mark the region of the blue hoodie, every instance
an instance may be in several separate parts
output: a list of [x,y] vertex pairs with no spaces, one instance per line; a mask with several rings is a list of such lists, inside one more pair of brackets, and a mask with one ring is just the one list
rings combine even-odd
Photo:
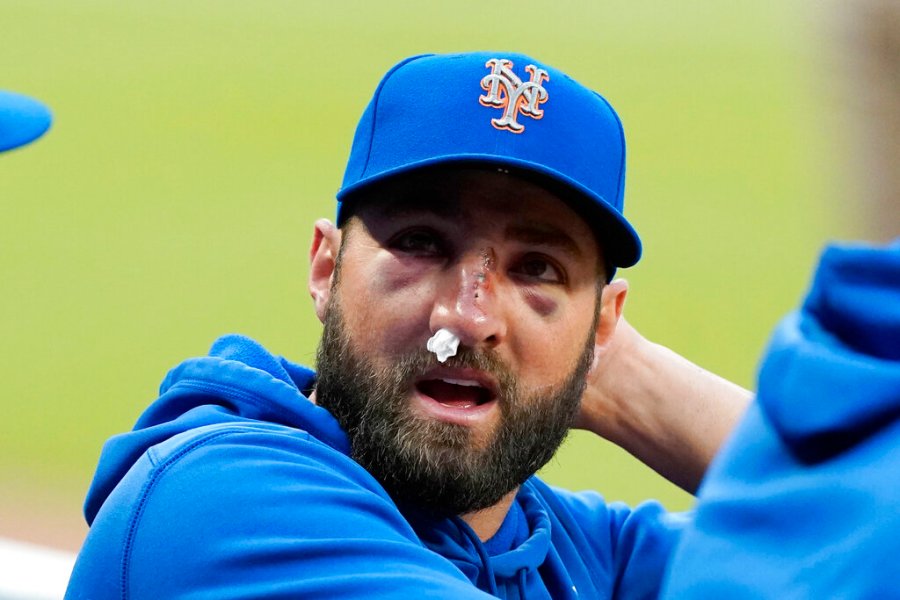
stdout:
[[632,510],[620,504],[606,504],[598,494],[555,490],[535,477],[525,482],[499,532],[484,544],[460,518],[435,519],[413,509],[400,510],[378,482],[349,456],[349,441],[332,416],[306,399],[314,384],[314,372],[271,354],[248,338],[228,335],[215,342],[208,357],[187,360],[167,374],[158,400],[141,416],[133,430],[107,441],[85,504],[85,515],[91,528],[75,566],[66,597],[70,599],[211,598],[490,598],[655,598],[664,568],[682,524],[682,517],[666,514],[657,503],[646,503]]
[[888,247],[837,246],[826,249],[804,305],[778,326],[760,368],[757,399],[710,470],[698,494],[696,522],[687,529],[673,559],[663,598],[700,598],[843,598],[900,598],[900,238]]

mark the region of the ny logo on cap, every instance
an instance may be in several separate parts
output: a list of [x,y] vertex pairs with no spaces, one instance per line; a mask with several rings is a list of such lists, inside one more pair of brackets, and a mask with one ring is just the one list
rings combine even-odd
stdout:
[[548,94],[542,83],[549,80],[548,72],[529,64],[524,68],[531,76],[531,80],[523,82],[512,70],[513,64],[511,60],[492,58],[484,65],[491,69],[491,73],[483,77],[480,85],[488,94],[479,97],[479,101],[483,106],[503,108],[503,117],[491,119],[491,124],[498,129],[519,133],[524,132],[524,126],[516,120],[520,113],[535,119],[542,119],[543,111],[539,106],[548,100]]

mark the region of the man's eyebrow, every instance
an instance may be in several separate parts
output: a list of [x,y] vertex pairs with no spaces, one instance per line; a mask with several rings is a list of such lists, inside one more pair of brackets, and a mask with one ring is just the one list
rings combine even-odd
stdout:
[[506,228],[505,232],[506,238],[526,244],[556,247],[575,258],[582,258],[584,254],[583,250],[572,237],[563,231],[555,227],[537,223],[511,225]]
[[448,219],[457,219],[462,217],[463,213],[458,203],[446,201],[440,198],[424,194],[420,196],[408,196],[386,197],[382,206],[379,211],[384,216],[388,218],[396,218],[426,214],[431,214]]
[[[450,220],[462,219],[466,215],[458,202],[447,200],[425,194],[421,196],[387,196],[383,198],[383,206],[378,210],[379,214],[388,219],[430,214]],[[572,237],[557,227],[539,222],[529,221],[524,223],[512,224],[505,228],[505,238],[525,244],[558,248],[574,258],[579,259],[584,256],[584,251]]]

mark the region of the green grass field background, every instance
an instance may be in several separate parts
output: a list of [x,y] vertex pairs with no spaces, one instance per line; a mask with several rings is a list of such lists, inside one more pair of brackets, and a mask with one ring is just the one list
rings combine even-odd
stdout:
[[[645,257],[638,267],[623,272],[633,286],[626,314],[645,334],[744,386],[752,387],[756,362],[771,328],[800,299],[819,248],[828,239],[857,235],[841,173],[842,152],[816,3],[803,1],[671,2],[588,1],[400,2],[25,0],[0,0],[0,87],[39,97],[53,108],[56,122],[48,135],[33,146],[0,157],[0,327],[3,431],[0,439],[0,533],[76,547],[82,530],[80,506],[104,439],[130,428],[168,369],[186,356],[201,355],[222,332],[245,332],[279,353],[310,364],[320,330],[304,285],[312,219],[331,215],[355,123],[383,72],[406,55],[430,51],[509,49],[530,53],[564,70],[609,98],[624,120],[629,149],[626,212],[645,240]],[[545,472],[547,479],[573,488],[597,488],[610,500],[661,499],[669,508],[687,508],[690,498],[608,443],[576,434]]]

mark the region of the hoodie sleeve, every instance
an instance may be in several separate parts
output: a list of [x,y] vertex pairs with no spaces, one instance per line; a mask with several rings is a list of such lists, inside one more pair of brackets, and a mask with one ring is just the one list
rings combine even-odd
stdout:
[[352,460],[299,430],[267,424],[241,425],[230,424],[191,431],[150,449],[129,472],[101,508],[78,559],[66,597],[71,599],[242,598],[490,598],[473,587],[455,566],[423,546],[377,482]]
[[900,551],[900,376],[900,238],[889,246],[837,245],[825,249],[805,303],[778,326],[760,365],[757,397],[715,461],[699,491],[696,522],[685,533],[673,559],[662,598],[900,598],[897,574]]

